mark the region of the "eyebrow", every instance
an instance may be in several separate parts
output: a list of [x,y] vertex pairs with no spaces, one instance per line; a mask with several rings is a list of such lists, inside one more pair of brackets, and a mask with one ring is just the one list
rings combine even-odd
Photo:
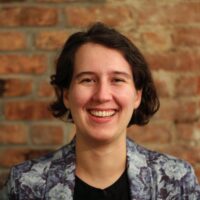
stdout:
[[81,77],[81,76],[88,75],[94,75],[96,73],[89,71],[84,71],[82,72],[81,72],[75,75],[76,80],[77,79]]
[[[122,75],[126,77],[127,78],[131,79],[132,77],[130,74],[122,71],[113,71],[109,74],[120,75]],[[79,73],[74,77],[78,79],[79,78],[82,76],[87,75],[95,75],[95,72],[89,71],[84,71]]]
[[118,75],[122,75],[126,77],[127,78],[132,78],[132,74],[127,73],[122,71],[115,71],[111,73]]

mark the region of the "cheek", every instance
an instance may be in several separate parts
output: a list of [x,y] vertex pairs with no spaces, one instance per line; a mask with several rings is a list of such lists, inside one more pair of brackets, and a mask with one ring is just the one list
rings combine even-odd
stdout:
[[133,106],[134,102],[134,98],[135,99],[133,95],[134,94],[130,94],[129,92],[129,95],[127,94],[122,95],[121,102],[123,106],[125,106],[129,107]]
[[129,93],[121,92],[119,94],[119,91],[116,95],[115,93],[115,101],[118,102],[119,105],[123,108],[130,107],[131,104],[133,99],[132,96],[132,94],[131,96],[129,91]]
[[138,100],[138,97],[137,92],[136,92],[132,90],[125,90],[122,92],[120,92],[120,98],[118,98],[122,107],[129,109],[130,111],[138,107],[138,105],[140,102],[140,97]]
[[73,90],[73,91],[69,96],[69,100],[70,106],[75,107],[75,109],[78,107],[80,107],[86,104],[89,100],[89,96],[88,92],[84,91],[84,92],[80,90]]

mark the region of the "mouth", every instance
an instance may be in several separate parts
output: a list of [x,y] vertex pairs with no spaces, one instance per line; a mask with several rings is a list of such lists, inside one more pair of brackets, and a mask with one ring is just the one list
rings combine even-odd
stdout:
[[88,111],[92,116],[102,118],[110,117],[114,115],[116,115],[114,114],[118,111],[114,110],[98,110],[90,109],[92,110],[88,110]]

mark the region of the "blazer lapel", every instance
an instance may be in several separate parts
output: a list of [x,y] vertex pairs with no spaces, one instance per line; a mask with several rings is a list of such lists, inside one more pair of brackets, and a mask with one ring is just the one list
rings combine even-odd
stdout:
[[[62,200],[73,200],[73,195],[75,183],[75,138],[71,143],[60,150],[55,154],[55,157],[52,162],[48,173],[45,200],[53,200],[57,199]],[[151,200],[155,199],[155,194],[152,192],[154,187],[152,175],[152,171],[147,162],[147,155],[140,149],[138,147],[135,143],[128,139],[127,140],[127,169],[129,181],[130,186],[131,200]]]
[[129,180],[131,196],[131,200],[150,200],[155,199],[155,196],[152,191],[153,183],[152,175],[152,171],[147,162],[147,156],[141,149],[139,150],[137,145],[133,142],[131,140],[127,139],[127,171]]
[[46,193],[45,199],[52,200],[58,199],[61,200],[73,200],[73,194],[75,182],[75,138],[71,143],[60,150],[55,154],[55,159],[52,161],[48,174],[47,182]]

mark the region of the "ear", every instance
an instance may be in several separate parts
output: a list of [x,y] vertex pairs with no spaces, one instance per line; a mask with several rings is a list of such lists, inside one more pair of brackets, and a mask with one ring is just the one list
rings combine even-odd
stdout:
[[142,96],[142,90],[137,90],[135,96],[135,103],[134,107],[136,110],[139,106],[141,102]]
[[67,108],[71,107],[69,105],[69,94],[68,90],[64,90],[63,93],[63,102],[66,108]]

